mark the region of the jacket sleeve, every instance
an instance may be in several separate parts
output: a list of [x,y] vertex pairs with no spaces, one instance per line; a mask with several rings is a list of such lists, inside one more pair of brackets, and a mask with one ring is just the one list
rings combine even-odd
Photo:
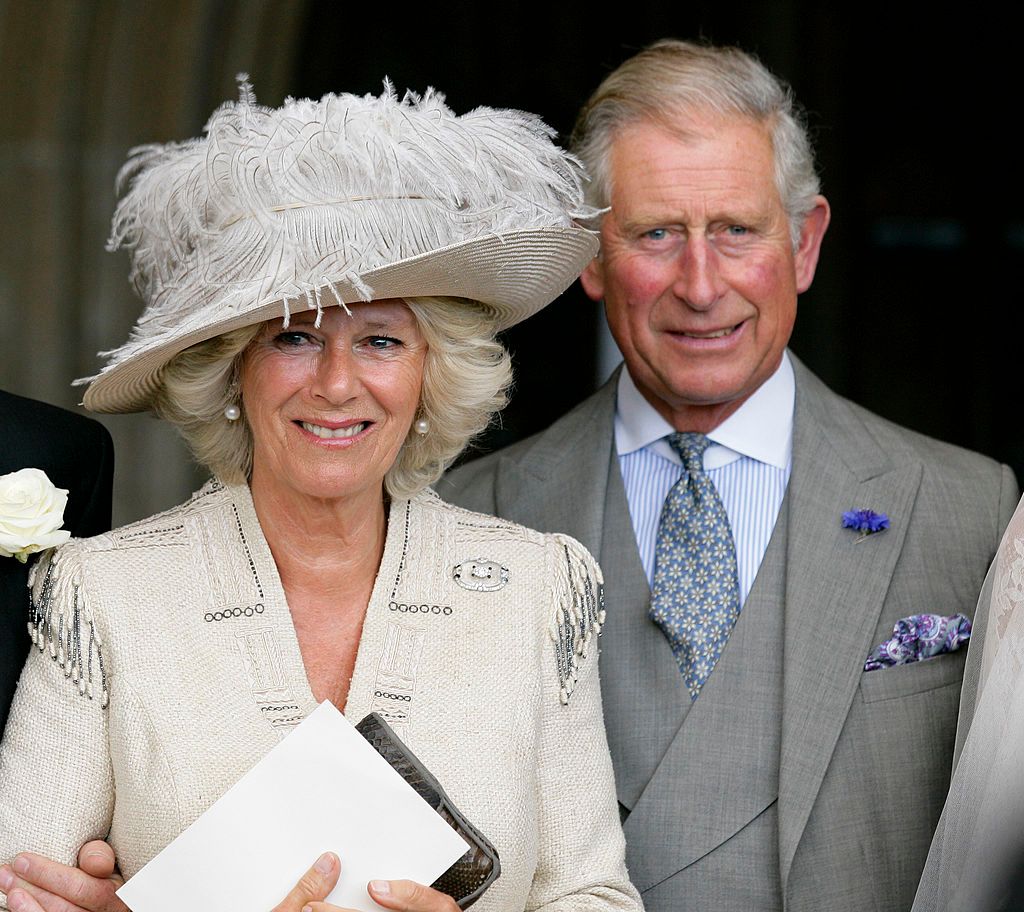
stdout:
[[543,700],[538,758],[539,855],[527,909],[548,912],[579,912],[583,910],[633,912],[642,908],[638,893],[629,880],[625,862],[625,844],[619,818],[612,767],[604,729],[597,664],[600,627],[604,620],[601,570],[585,548],[569,536],[550,535],[550,563],[553,595],[552,620],[542,654]]
[[[21,676],[0,751],[0,863],[7,863],[20,851],[34,851],[66,864],[75,864],[79,847],[91,839],[106,837],[110,827],[114,794],[107,735],[106,674],[82,576],[78,542],[73,542],[45,556],[34,568],[33,603],[33,646]],[[7,909],[6,898],[0,893],[0,909]]]
[[993,570],[1001,539],[1018,507],[1020,492],[1014,472],[1004,464],[1001,469],[999,499],[993,519],[995,523],[992,557],[973,616],[971,638],[964,670],[957,725],[953,764],[954,771],[959,760],[974,714],[982,662],[983,645],[987,639]]

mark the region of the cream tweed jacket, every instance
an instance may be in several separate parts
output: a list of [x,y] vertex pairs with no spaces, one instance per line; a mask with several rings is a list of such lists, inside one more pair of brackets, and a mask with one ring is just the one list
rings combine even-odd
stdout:
[[[71,863],[87,839],[108,837],[128,878],[192,822],[315,707],[282,587],[246,486],[226,486],[213,479],[185,505],[93,539],[72,541],[35,567],[32,630],[37,644],[23,672],[0,754],[0,862],[28,849]],[[345,714],[354,723],[373,710],[382,713],[469,818],[496,844],[503,874],[474,908],[481,910],[637,910],[641,904],[628,878],[600,703],[596,640],[602,619],[599,570],[584,548],[566,536],[542,535],[509,522],[449,506],[428,490],[412,500],[392,503],[384,553],[365,618]]]

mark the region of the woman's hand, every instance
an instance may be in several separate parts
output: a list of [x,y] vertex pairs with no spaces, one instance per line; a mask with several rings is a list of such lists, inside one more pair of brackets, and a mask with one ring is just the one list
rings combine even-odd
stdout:
[[103,841],[94,841],[84,845],[79,852],[77,868],[67,866],[33,853],[20,853],[10,865],[0,866],[0,889],[7,893],[8,906],[14,912],[128,912],[128,907],[114,894],[124,881],[116,870],[113,850]]
[[[334,853],[324,853],[299,881],[296,886],[271,912],[352,912],[322,901],[336,885],[340,872],[340,861]],[[451,897],[425,886],[406,880],[392,881],[371,881],[368,886],[368,894],[380,906],[400,912],[458,912],[458,906]]]
[[[78,858],[79,868],[72,868],[31,853],[21,853],[11,866],[0,866],[0,886],[8,895],[8,904],[12,912],[128,912],[128,908],[113,892],[124,882],[116,871],[113,851],[105,842],[97,841],[83,845]],[[347,912],[323,901],[336,884],[340,873],[340,861],[334,853],[325,853],[272,912]],[[448,895],[411,881],[371,881],[367,892],[380,906],[400,912],[457,912],[458,907]]]
[[[404,912],[458,912],[458,906],[450,896],[423,885],[407,880],[396,881],[371,881],[368,886],[368,892],[372,899],[383,907]],[[312,906],[313,912],[332,912],[331,907],[325,906],[319,908]]]

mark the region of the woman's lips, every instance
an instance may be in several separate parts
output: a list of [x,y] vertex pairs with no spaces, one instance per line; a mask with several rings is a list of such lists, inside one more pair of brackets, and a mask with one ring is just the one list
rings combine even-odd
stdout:
[[348,439],[356,436],[369,426],[369,422],[363,421],[336,427],[330,427],[305,421],[296,421],[298,425],[307,432],[321,439],[327,440],[336,439]]

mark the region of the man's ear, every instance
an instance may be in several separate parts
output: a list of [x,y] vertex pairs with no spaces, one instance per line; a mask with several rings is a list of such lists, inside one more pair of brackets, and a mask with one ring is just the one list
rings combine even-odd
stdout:
[[822,243],[830,221],[830,208],[826,198],[820,195],[815,198],[815,206],[804,220],[799,243],[794,254],[797,293],[802,293],[810,287],[814,277]]
[[593,301],[598,302],[603,301],[605,288],[603,261],[599,255],[590,261],[580,276],[580,282],[585,292]]

